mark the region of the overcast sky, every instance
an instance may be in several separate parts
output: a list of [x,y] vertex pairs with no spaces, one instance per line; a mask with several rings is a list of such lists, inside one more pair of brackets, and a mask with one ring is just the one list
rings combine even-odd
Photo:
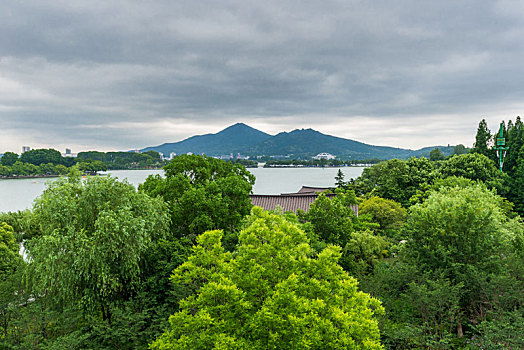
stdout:
[[355,1],[347,0],[297,1],[279,0],[147,1],[5,0],[0,3],[0,151],[20,152],[23,145],[74,150],[125,150],[178,141],[193,135],[216,132],[239,121],[271,134],[309,127],[325,133],[373,144],[415,148],[432,145],[463,144],[471,147],[479,121],[484,117],[493,131],[501,120],[514,119],[524,111],[524,1]]

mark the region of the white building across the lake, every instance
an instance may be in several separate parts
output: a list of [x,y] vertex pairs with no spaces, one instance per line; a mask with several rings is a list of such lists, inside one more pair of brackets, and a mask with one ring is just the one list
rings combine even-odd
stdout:
[[329,160],[337,158],[331,154],[327,153],[321,153],[313,157],[313,159],[318,159],[316,160],[324,159]]

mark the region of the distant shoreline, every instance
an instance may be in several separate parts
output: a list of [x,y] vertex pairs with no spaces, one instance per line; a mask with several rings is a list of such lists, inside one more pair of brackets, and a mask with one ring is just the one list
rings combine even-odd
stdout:
[[311,168],[336,168],[357,167],[369,167],[373,165],[371,164],[358,164],[356,165],[323,165],[325,166],[317,165],[277,165],[259,166],[259,168]]
[[53,178],[62,176],[66,176],[64,175],[10,175],[8,176],[0,176],[0,180],[17,179],[43,178]]

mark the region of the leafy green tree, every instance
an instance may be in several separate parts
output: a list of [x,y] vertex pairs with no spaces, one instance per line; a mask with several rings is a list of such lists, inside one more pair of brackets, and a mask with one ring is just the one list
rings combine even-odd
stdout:
[[18,300],[17,296],[22,290],[16,282],[21,280],[20,276],[20,272],[23,262],[19,252],[19,246],[15,240],[13,228],[4,222],[0,221],[0,347],[3,343],[2,339],[6,339],[10,334],[13,321],[13,309],[16,307]]
[[429,160],[432,161],[438,161],[443,160],[446,158],[445,156],[439,148],[436,148],[431,151],[430,152],[430,156]]
[[343,247],[350,239],[351,233],[355,231],[354,223],[357,219],[350,205],[357,203],[353,192],[349,193],[340,193],[333,198],[329,198],[324,194],[320,194],[316,200],[311,204],[308,212],[299,215],[303,221],[311,223],[312,228],[321,240],[329,244],[336,244]]
[[516,310],[518,309],[503,313],[500,317],[482,322],[476,327],[476,331],[480,335],[472,339],[471,343],[475,348],[494,349],[524,349],[524,339],[521,334],[524,334],[524,315],[521,310]]
[[50,163],[55,164],[63,164],[63,158],[60,152],[54,149],[34,149],[36,150],[31,150],[23,153],[20,157],[20,161],[38,166],[42,164]]
[[453,176],[482,181],[490,188],[495,188],[502,194],[507,193],[508,189],[505,188],[508,181],[507,177],[498,170],[494,162],[484,155],[475,153],[471,153],[458,156],[453,156],[442,163],[438,171],[441,177],[444,178]]
[[58,165],[55,165],[54,170],[55,174],[62,175],[64,175],[68,173],[69,172],[68,168],[64,165],[60,164],[56,164]]
[[[308,213],[299,213],[299,218],[304,224],[304,229],[310,233],[311,240],[325,244],[335,244],[342,247],[342,256],[339,263],[347,272],[355,276],[361,276],[370,272],[378,260],[388,255],[387,248],[388,244],[385,239],[370,232],[370,230],[378,228],[379,224],[370,222],[371,218],[365,215],[356,216],[351,207],[357,202],[353,191],[337,191],[337,196],[330,198],[322,194],[311,205]],[[315,246],[323,246],[315,244]]]
[[513,187],[510,198],[515,205],[515,210],[522,216],[524,216],[524,146],[522,146],[519,153],[519,157],[517,161],[517,165],[515,173],[513,177],[514,186]]
[[389,256],[388,248],[389,244],[385,238],[374,234],[369,230],[367,231],[358,231],[351,233],[350,237],[343,247],[342,255],[338,263],[351,275],[359,278],[364,277],[372,273],[376,265],[380,260]]
[[30,268],[33,282],[38,292],[52,295],[55,303],[73,304],[78,301],[88,310],[98,310],[104,320],[111,321],[111,308],[120,301],[127,300],[137,289],[143,272],[145,256],[154,241],[162,238],[167,228],[167,217],[163,203],[137,192],[133,186],[125,182],[119,182],[113,177],[98,177],[81,180],[78,174],[70,173],[68,179],[60,179],[51,183],[34,205],[34,219],[39,225],[40,235],[26,243],[31,261]]
[[406,208],[410,205],[409,199],[426,183],[430,183],[435,177],[434,169],[432,164],[427,158],[411,158],[406,161],[395,159],[382,162],[365,169],[360,177],[353,181],[350,187],[359,195],[374,196],[393,200],[400,203]]
[[50,163],[42,163],[38,168],[38,174],[42,175],[49,174],[56,174],[56,169],[54,164]]
[[6,279],[7,275],[13,272],[18,262],[20,257],[18,253],[19,251],[19,247],[15,240],[13,228],[4,222],[0,222],[0,281]]
[[472,153],[476,153],[481,154],[485,156],[493,161],[496,161],[496,155],[494,150],[492,149],[493,145],[493,136],[487,125],[486,119],[482,119],[482,120],[479,124],[477,132],[475,139],[474,147],[469,151]]
[[0,177],[7,177],[11,175],[11,168],[7,166],[0,165]]
[[435,179],[431,184],[425,184],[410,200],[411,204],[416,204],[421,203],[428,198],[431,193],[438,191],[442,188],[455,188],[453,187],[464,188],[474,186],[477,184],[481,184],[487,188],[484,183],[479,180],[472,180],[467,178],[454,176],[450,176],[448,177]]
[[[461,313],[467,319],[475,320],[483,317],[479,313],[487,299],[481,295],[482,285],[490,278],[490,274],[497,274],[501,272],[506,258],[515,250],[515,243],[522,240],[522,224],[515,220],[509,220],[503,211],[504,200],[478,184],[471,187],[461,188],[443,188],[438,192],[432,193],[422,204],[411,207],[408,222],[406,228],[408,239],[405,252],[411,261],[424,271],[440,271],[443,278],[449,279],[456,286],[461,284],[467,287],[460,300]],[[460,318],[458,324],[459,335],[463,334]]]
[[222,229],[228,232],[233,232],[238,228],[244,216],[248,215],[252,206],[249,196],[255,180],[254,176],[239,164],[234,164],[205,156],[189,155],[182,155],[177,157],[165,167],[165,178],[158,175],[149,177],[138,189],[152,196],[161,196],[168,204],[171,217],[171,230],[178,237],[188,237],[193,238],[207,230]]
[[508,149],[504,161],[504,170],[513,175],[516,171],[518,166],[518,162],[519,154],[521,149],[524,145],[524,124],[519,117],[517,117],[514,125],[510,120],[508,124],[507,139],[507,145]]
[[400,204],[392,200],[382,198],[375,196],[364,200],[359,206],[359,214],[369,214],[374,222],[378,223],[380,225],[380,229],[385,230],[397,230],[405,223],[407,216],[407,210],[403,208]]
[[336,349],[344,348],[361,349],[380,349],[378,324],[374,314],[383,312],[380,303],[366,294],[357,290],[357,282],[340,268],[336,261],[340,258],[340,250],[332,245],[316,255],[309,245],[306,234],[295,225],[278,216],[254,208],[249,226],[240,233],[238,246],[234,255],[226,252],[221,244],[221,231],[211,231],[200,235],[188,261],[175,270],[172,278],[174,283],[185,286],[190,294],[181,303],[181,310],[170,318],[170,326],[165,333],[152,344],[153,349]]
[[438,279],[433,280],[429,275],[419,281],[413,281],[407,285],[407,290],[402,294],[403,304],[407,307],[421,318],[421,322],[417,325],[426,340],[421,342],[434,348],[450,348],[453,342],[453,334],[456,330],[457,322],[460,318],[460,299],[464,288],[463,284],[454,284],[448,279]]
[[468,153],[468,149],[462,144],[459,144],[455,146],[453,151],[453,155],[459,155]]
[[11,173],[14,175],[25,176],[30,175],[34,175],[38,174],[38,169],[39,169],[36,165],[29,163],[24,163],[20,161],[16,161],[11,167]]
[[102,162],[97,160],[92,160],[94,161],[89,160],[91,161],[82,161],[78,163],[77,164],[78,167],[80,171],[90,174],[95,174],[99,171],[105,171],[107,170],[107,166]]
[[1,165],[10,167],[11,166],[16,162],[19,160],[19,155],[15,153],[11,152],[7,152],[3,154],[3,155],[0,159],[0,163]]
[[337,187],[338,188],[344,188],[348,185],[347,184],[344,180],[344,175],[343,173],[339,168],[337,174],[335,177],[335,184]]

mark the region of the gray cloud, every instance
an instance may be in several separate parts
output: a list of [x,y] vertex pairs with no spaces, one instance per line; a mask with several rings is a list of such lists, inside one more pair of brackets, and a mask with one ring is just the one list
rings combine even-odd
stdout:
[[72,147],[78,149],[130,149],[179,140],[197,133],[215,132],[235,122],[242,121],[270,133],[306,127],[370,143],[415,148],[431,144],[472,143],[478,121],[485,116],[494,129],[501,119],[516,118],[524,104],[524,71],[521,67],[524,51],[523,5],[517,2],[440,1],[436,2],[404,1],[237,1],[233,0],[188,2],[176,1],[90,1],[56,1],[47,4],[30,0],[21,2],[11,1],[0,7],[0,150],[19,150],[23,143],[39,147]]

